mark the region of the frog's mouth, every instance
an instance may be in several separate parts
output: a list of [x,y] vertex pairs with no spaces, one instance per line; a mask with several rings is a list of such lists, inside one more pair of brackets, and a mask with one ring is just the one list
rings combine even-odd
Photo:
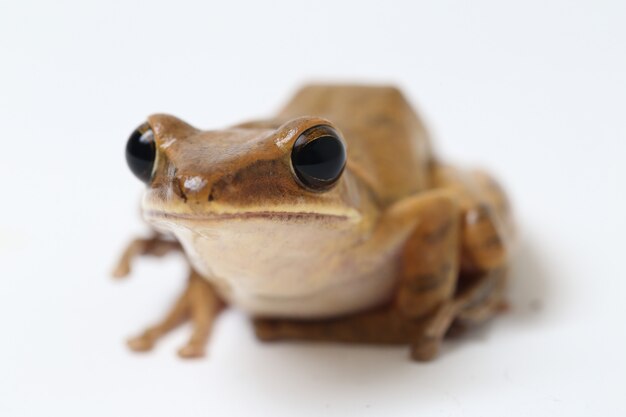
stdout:
[[155,192],[145,193],[142,202],[143,217],[147,220],[179,222],[185,222],[241,220],[265,220],[281,222],[313,222],[318,221],[331,222],[336,221],[351,222],[358,222],[362,220],[362,214],[356,207],[338,202],[323,201],[319,202],[275,203],[264,202],[257,204],[233,204],[216,201],[203,202],[180,200],[163,196]]
[[338,221],[357,220],[360,216],[357,214],[347,213],[343,214],[306,211],[261,210],[257,211],[217,212],[195,213],[184,213],[170,212],[159,210],[154,210],[148,209],[143,212],[145,220],[169,220],[192,221],[201,221],[245,219],[252,219],[301,220],[334,220]]

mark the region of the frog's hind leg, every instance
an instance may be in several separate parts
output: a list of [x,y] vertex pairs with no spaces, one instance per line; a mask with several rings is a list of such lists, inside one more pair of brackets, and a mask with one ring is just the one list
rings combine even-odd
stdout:
[[178,351],[179,355],[185,358],[200,357],[204,355],[204,350],[214,321],[224,305],[210,284],[193,270],[191,270],[187,287],[164,318],[159,322],[148,328],[138,336],[130,339],[127,345],[133,350],[139,352],[151,350],[159,339],[184,322],[190,319],[193,327],[192,334],[187,344]]
[[[458,322],[477,324],[506,309],[507,305],[505,293],[508,273],[508,265],[515,232],[509,202],[502,188],[487,174],[481,171],[471,171],[462,176],[452,177],[450,183],[462,184],[464,191],[462,195],[463,230],[462,251],[463,264],[456,298],[467,297],[468,290],[474,288],[483,288],[479,291],[476,291],[459,313]],[[460,183],[459,178],[464,178]]]
[[456,316],[456,323],[461,327],[480,324],[486,321],[494,315],[507,309],[509,304],[505,301],[506,280],[508,271],[506,267],[501,267],[482,274],[478,278],[473,278],[470,284],[465,283],[458,292],[456,298],[459,302],[459,310]]
[[459,202],[454,194],[439,191],[434,193],[427,204],[416,205],[406,214],[420,220],[405,244],[401,258],[401,268],[400,281],[396,296],[395,304],[407,319],[420,324],[420,330],[411,335],[411,357],[416,360],[427,361],[436,357],[445,336],[453,322],[457,312],[457,307],[453,302],[460,269],[460,254],[461,220]]
[[[482,323],[508,307],[505,298],[508,259],[514,231],[509,204],[506,196],[498,184],[488,175],[480,171],[462,172],[450,167],[438,167],[435,176],[437,187],[453,190],[459,197],[461,224],[461,268],[457,285],[453,298],[445,303],[439,314],[435,315],[431,329],[442,330],[439,323],[455,324],[457,329]],[[424,335],[428,337],[430,329],[426,329]]]

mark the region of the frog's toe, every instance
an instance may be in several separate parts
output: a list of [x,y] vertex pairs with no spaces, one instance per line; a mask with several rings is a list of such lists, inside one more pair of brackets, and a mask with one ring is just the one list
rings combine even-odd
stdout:
[[118,279],[126,277],[130,274],[130,265],[126,263],[120,263],[120,264],[116,266],[114,270],[112,271],[112,275],[113,277]]
[[423,339],[416,343],[411,346],[411,355],[412,359],[417,361],[424,362],[430,361],[436,358],[440,350],[441,340],[435,339]]
[[189,359],[200,358],[205,356],[205,349],[203,345],[193,344],[189,343],[178,350],[178,354],[180,358]]
[[136,352],[146,352],[151,350],[154,346],[156,341],[154,338],[148,337],[145,335],[140,335],[142,336],[135,337],[127,340],[127,344],[130,349]]

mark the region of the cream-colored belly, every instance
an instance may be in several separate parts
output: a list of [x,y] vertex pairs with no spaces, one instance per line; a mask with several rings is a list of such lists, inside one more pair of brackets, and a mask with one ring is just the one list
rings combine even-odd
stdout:
[[205,221],[201,223],[173,224],[164,221],[157,225],[171,230],[182,244],[189,259],[195,269],[213,283],[222,296],[230,303],[253,315],[260,316],[302,318],[324,318],[354,312],[381,304],[391,297],[397,275],[397,258],[403,236],[364,236],[362,231],[356,232],[354,225],[330,221],[322,224],[301,222],[271,223],[266,219],[240,219],[227,221]]

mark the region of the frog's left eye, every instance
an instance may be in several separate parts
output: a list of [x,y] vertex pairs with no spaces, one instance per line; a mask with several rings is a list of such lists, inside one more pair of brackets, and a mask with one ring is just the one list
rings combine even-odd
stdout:
[[126,147],[126,160],[129,167],[133,174],[142,181],[147,184],[150,182],[156,157],[156,148],[153,131],[148,123],[144,123],[132,132],[128,140]]
[[291,158],[293,169],[300,183],[313,191],[323,191],[328,189],[337,182],[343,172],[346,162],[346,154],[345,147],[338,133],[331,126],[322,125],[310,128],[303,132],[295,142],[292,151]]

